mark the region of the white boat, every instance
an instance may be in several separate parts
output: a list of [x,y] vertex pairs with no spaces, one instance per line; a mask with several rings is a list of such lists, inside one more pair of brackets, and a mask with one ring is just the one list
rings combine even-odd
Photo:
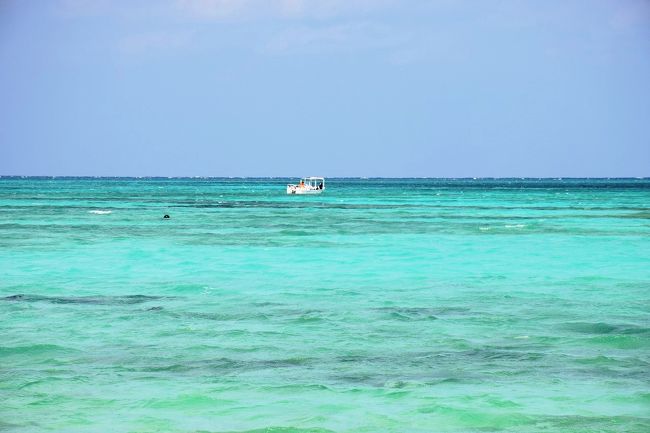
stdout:
[[302,178],[298,184],[287,184],[287,194],[320,194],[325,188],[325,179],[321,177],[306,177]]

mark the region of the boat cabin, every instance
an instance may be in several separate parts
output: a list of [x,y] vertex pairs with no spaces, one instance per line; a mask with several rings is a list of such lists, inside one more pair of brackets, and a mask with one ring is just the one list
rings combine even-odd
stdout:
[[320,177],[306,177],[301,179],[300,184],[310,189],[317,190],[323,190],[325,185],[325,181],[324,178]]

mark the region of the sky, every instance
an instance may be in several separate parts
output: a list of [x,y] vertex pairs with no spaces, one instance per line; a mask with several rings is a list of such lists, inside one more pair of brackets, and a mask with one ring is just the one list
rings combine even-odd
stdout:
[[56,0],[0,0],[0,175],[95,176],[244,176],[521,177],[650,177],[650,0],[451,1],[397,0],[197,0],[122,1]]

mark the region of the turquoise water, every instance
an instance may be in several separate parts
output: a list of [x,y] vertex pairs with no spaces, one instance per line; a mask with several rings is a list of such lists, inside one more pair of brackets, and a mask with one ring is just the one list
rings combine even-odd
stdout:
[[650,430],[650,180],[432,180],[330,179],[322,196],[286,196],[287,179],[40,179],[1,178],[0,191],[0,432],[483,432],[638,432]]

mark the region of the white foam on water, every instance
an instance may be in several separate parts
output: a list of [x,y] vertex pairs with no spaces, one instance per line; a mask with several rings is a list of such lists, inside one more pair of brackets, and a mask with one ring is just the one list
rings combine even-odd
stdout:
[[524,228],[525,226],[525,224],[506,224],[505,227],[508,228]]
[[91,210],[87,212],[92,214],[103,215],[110,214],[113,212],[109,210]]

